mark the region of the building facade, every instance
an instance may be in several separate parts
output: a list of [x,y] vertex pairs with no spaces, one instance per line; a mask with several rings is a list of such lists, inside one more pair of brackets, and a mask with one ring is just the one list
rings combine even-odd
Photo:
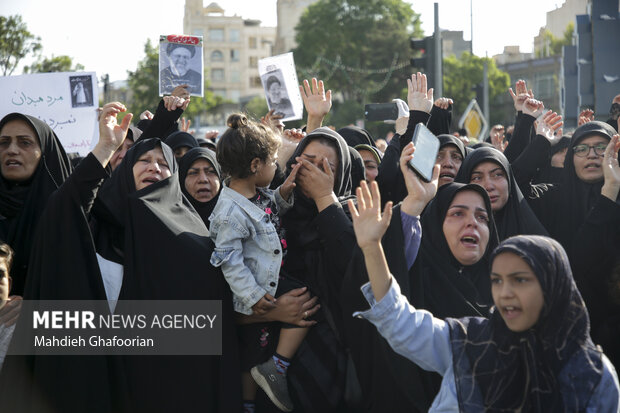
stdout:
[[184,34],[203,36],[204,42],[204,64],[210,84],[210,89],[216,94],[229,101],[236,103],[248,102],[252,97],[264,94],[258,70],[258,60],[272,55],[276,34],[276,27],[262,27],[259,20],[244,19],[239,16],[227,16],[224,9],[214,2],[204,8],[202,0],[186,0],[183,26]]

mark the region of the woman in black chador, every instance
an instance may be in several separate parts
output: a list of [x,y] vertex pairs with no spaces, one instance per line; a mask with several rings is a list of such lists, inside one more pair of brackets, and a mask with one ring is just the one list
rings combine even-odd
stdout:
[[126,109],[121,103],[111,103],[104,106],[100,122],[100,141],[49,201],[34,242],[30,273],[25,292],[26,299],[83,300],[108,300],[113,312],[115,300],[222,300],[223,356],[122,356],[8,357],[0,381],[0,397],[9,410],[23,412],[105,412],[236,411],[240,409],[240,389],[235,359],[236,354],[230,293],[221,273],[208,264],[212,249],[205,224],[181,192],[176,164],[171,149],[157,138],[137,141],[109,178],[106,166],[117,147],[121,145],[132,117],[129,113],[120,125],[116,124],[116,115]]

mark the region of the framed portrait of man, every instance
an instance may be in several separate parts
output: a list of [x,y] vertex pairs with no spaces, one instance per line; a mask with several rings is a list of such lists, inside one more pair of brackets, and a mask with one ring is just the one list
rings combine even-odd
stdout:
[[204,96],[203,61],[203,42],[202,37],[198,36],[172,35],[160,35],[159,62],[159,96],[169,94],[179,85],[188,85],[187,89],[192,96]]

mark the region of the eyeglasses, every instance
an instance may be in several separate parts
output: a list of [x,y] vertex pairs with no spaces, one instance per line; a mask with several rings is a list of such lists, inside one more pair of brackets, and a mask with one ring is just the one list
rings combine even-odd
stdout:
[[586,157],[590,153],[590,149],[594,149],[595,154],[598,156],[604,156],[605,151],[607,147],[607,143],[599,143],[595,145],[580,144],[573,147],[574,154],[579,157]]

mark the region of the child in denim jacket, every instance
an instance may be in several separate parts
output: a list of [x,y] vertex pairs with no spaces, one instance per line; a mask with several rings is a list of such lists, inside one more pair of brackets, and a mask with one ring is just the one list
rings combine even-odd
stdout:
[[[234,309],[239,313],[263,315],[275,306],[276,297],[299,286],[294,281],[280,274],[280,270],[286,251],[286,243],[283,229],[280,223],[280,215],[292,206],[292,193],[295,186],[294,180],[299,166],[295,166],[286,181],[275,191],[267,189],[275,175],[279,139],[270,128],[252,121],[242,114],[233,114],[226,120],[229,128],[223,135],[217,145],[217,160],[228,179],[227,185],[223,187],[217,204],[209,219],[211,236],[216,245],[211,258],[212,266],[221,266],[224,276],[232,289]],[[291,411],[293,407],[288,392],[286,372],[292,358],[305,337],[308,329],[290,325],[274,326],[274,322],[238,326],[243,370],[242,376],[244,411],[254,412],[254,400],[258,383],[278,408],[284,411]],[[277,337],[278,328],[281,328],[276,351],[271,357],[273,338]]]

